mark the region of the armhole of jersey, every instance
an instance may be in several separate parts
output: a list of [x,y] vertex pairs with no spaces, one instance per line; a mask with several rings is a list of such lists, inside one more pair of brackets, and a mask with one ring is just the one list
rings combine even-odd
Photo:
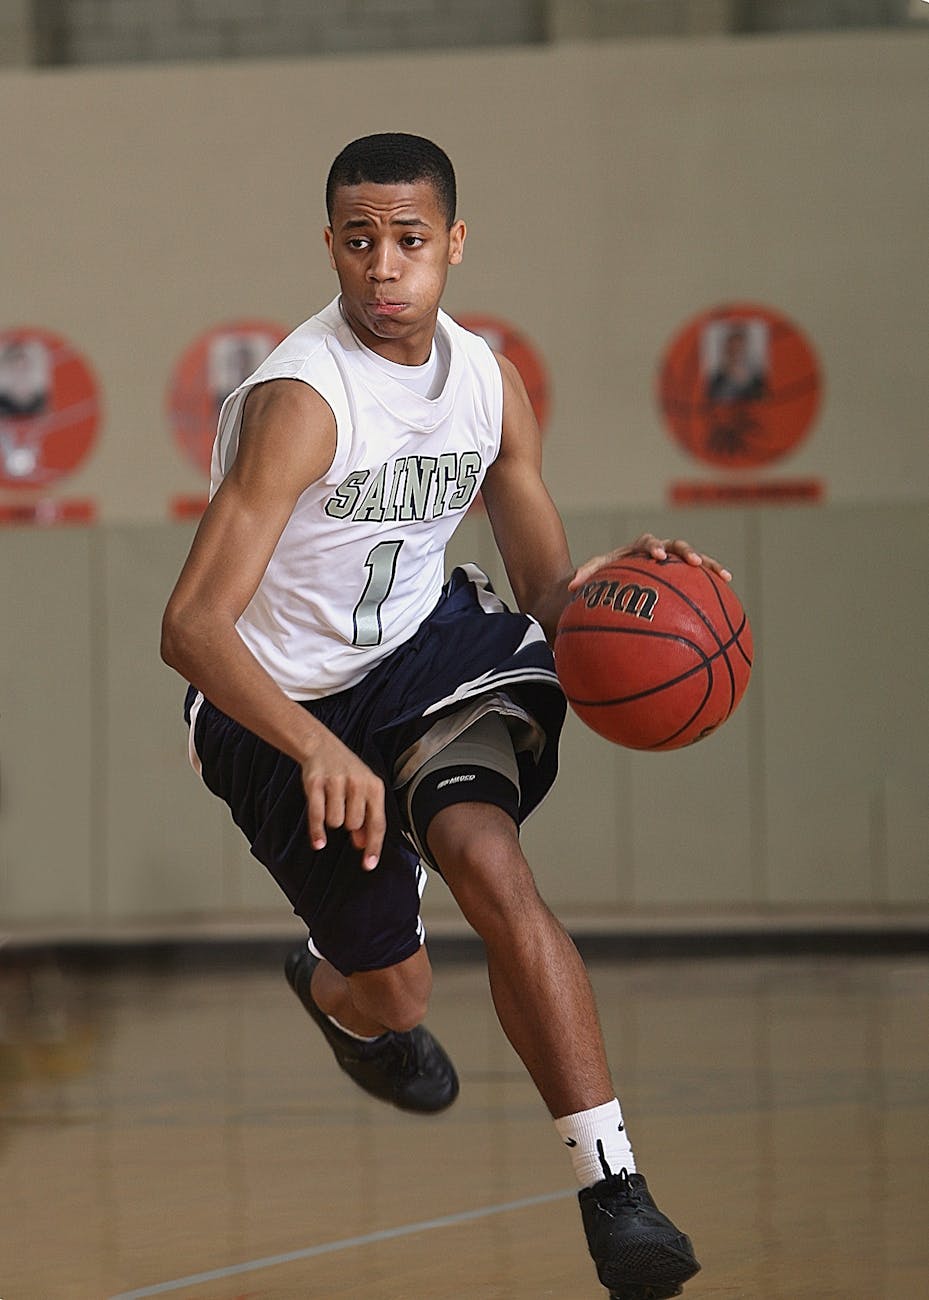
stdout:
[[499,455],[502,439],[504,392],[503,376],[501,367],[497,356],[490,349],[490,357],[494,373],[492,381],[492,425],[496,434],[496,444],[494,450],[494,460]]
[[[341,481],[350,451],[352,423],[350,404],[343,377],[330,354],[328,370],[332,373],[325,373],[324,367],[318,364],[313,365],[311,373],[297,373],[290,376],[307,384],[326,402],[332,412],[336,428],[336,446],[331,464],[321,477],[320,481]],[[309,372],[310,366],[301,369]]]
[[502,438],[503,412],[503,375],[498,358],[486,340],[461,326],[454,318],[441,311],[440,316],[454,353],[457,347],[467,359],[468,364],[478,371],[487,381],[481,385],[487,394],[485,407],[495,438],[492,460],[499,455]]
[[321,385],[303,374],[290,372],[265,374],[246,383],[227,398],[220,414],[219,425],[213,458],[213,491],[229,471],[237,452],[246,399],[253,388],[276,379],[289,379],[304,383],[315,391],[330,408],[336,425],[336,446],[332,462],[323,475],[323,479],[338,478],[347,452],[350,423],[348,402],[341,384]]
[[221,409],[212,460],[212,488],[214,492],[228,471],[235,457],[246,396],[250,390],[250,386],[236,390],[227,397]]

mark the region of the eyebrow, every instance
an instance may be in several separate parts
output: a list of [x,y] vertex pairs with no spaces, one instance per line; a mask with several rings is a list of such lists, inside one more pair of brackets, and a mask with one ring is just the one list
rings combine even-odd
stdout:
[[[391,218],[390,226],[399,226],[404,227],[419,226],[430,228],[430,224],[426,219],[416,216]],[[341,230],[349,230],[366,228],[374,224],[370,218],[362,217],[347,220],[341,225]]]

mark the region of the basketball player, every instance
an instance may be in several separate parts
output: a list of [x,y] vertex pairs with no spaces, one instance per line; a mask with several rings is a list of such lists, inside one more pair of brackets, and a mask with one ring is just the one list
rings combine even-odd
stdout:
[[[520,848],[518,826],[552,785],[564,706],[549,646],[568,596],[607,556],[573,566],[561,522],[540,475],[540,434],[516,369],[439,309],[449,267],[461,262],[467,230],[456,216],[455,177],[446,154],[421,137],[384,133],[352,142],[336,159],[328,176],[326,242],[341,294],[287,338],[223,404],[213,456],[212,497],[164,616],[163,657],[192,683],[186,705],[192,760],[308,926],[311,941],[288,956],[286,976],[345,1071],[365,1090],[410,1111],[435,1112],[453,1103],[459,1087],[454,1066],[423,1022],[432,983],[419,909],[425,862],[440,872],[486,949],[493,998],[502,1026],[538,1087],[578,1172],[583,1223],[601,1282],[621,1300],[672,1297],[698,1268],[689,1240],[654,1204],[635,1162],[607,1065],[590,983],[573,943],[540,898]],[[509,612],[475,566],[457,569],[443,587],[444,547],[480,487],[520,612]],[[609,556],[673,554],[729,575],[686,543],[645,536]]]

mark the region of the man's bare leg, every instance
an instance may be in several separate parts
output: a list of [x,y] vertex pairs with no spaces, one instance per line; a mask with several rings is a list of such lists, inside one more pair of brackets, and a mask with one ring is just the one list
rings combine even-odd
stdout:
[[492,996],[502,1026],[554,1118],[600,1106],[616,1096],[607,1063],[599,1020],[589,978],[574,943],[540,897],[520,847],[515,825],[507,814],[492,805],[468,803],[445,808],[433,818],[428,831],[429,847],[464,915],[485,943]]
[[[656,1206],[631,1157],[607,1063],[600,1025],[587,973],[574,944],[540,898],[519,846],[515,825],[504,811],[487,804],[460,804],[437,812],[428,829],[429,846],[464,914],[484,941],[493,997],[501,1025],[529,1071],[563,1138],[569,1129],[578,1135],[567,1144],[575,1148],[585,1143],[594,1150],[587,1178],[575,1164],[582,1187],[579,1198],[587,1241],[600,1280],[614,1300],[660,1300],[680,1294],[680,1285],[699,1269],[689,1239]],[[611,1137],[614,1151],[625,1145],[629,1164],[605,1160]]]
[[432,970],[424,947],[408,959],[383,970],[356,973],[346,977],[325,960],[321,961],[314,971],[311,988],[314,1001],[327,1015],[334,1017],[343,1028],[363,1037],[374,1037],[390,1030],[405,1031],[419,1024],[425,1017],[432,985]]

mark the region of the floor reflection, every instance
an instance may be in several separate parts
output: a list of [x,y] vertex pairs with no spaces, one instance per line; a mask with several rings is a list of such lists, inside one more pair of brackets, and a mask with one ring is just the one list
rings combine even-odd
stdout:
[[[187,1277],[172,1293],[202,1300],[295,1296],[334,1300],[539,1300],[597,1300],[601,1296],[583,1245],[568,1165],[537,1098],[497,1026],[479,965],[440,965],[430,1021],[455,1056],[462,1078],[462,1098],[446,1116],[428,1121],[377,1105],[345,1083],[272,962],[206,969],[175,963],[96,971],[6,952],[0,961],[0,1159],[4,1193],[0,1229],[0,1294],[7,1300],[102,1300],[119,1295],[164,1294],[164,1284]],[[929,1294],[929,960],[809,958],[596,963],[592,973],[638,1159],[663,1206],[691,1232],[705,1267],[685,1295],[773,1300],[865,1300]],[[466,1221],[460,1215],[562,1191],[563,1198]],[[453,1216],[457,1222],[355,1245],[340,1244]]]

